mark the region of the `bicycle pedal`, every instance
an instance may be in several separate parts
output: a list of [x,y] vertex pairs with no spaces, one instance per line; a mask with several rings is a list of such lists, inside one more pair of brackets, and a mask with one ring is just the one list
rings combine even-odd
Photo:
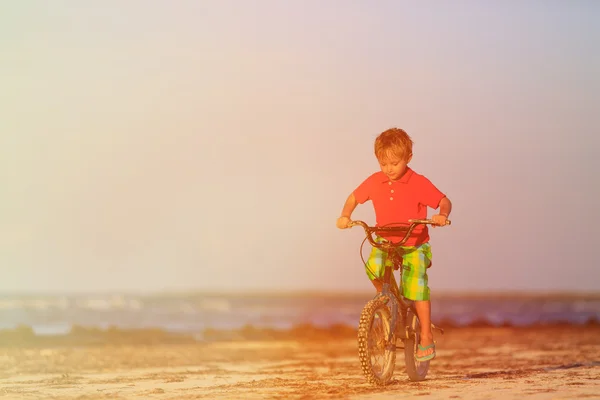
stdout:
[[432,329],[434,329],[440,331],[442,335],[444,334],[444,330],[440,327],[437,326],[432,323],[431,325]]

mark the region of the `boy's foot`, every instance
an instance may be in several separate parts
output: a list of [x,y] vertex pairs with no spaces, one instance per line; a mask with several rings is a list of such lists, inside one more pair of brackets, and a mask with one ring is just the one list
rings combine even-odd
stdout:
[[433,359],[436,355],[435,350],[435,344],[432,337],[426,338],[423,336],[421,336],[421,343],[418,344],[417,348],[416,357],[415,357],[417,361],[425,361]]
[[424,347],[420,344],[418,344],[418,348],[416,356],[415,354],[415,359],[420,362],[431,360],[436,356],[435,348],[435,344],[431,343],[430,345]]

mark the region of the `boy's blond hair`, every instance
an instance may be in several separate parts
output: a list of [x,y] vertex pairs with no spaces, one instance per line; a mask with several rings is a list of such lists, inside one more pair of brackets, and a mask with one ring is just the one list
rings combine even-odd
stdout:
[[412,155],[412,147],[413,143],[411,138],[404,130],[397,128],[392,128],[383,132],[376,138],[374,146],[375,155],[379,161],[390,156],[394,156],[404,161],[408,160],[409,156]]

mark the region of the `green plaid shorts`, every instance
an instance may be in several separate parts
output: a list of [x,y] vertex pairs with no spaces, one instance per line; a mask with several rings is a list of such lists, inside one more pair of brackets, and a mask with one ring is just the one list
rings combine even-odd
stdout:
[[[425,243],[417,247],[399,247],[397,251],[401,254],[403,262],[401,289],[404,297],[411,300],[421,301],[430,299],[430,290],[428,286],[428,279],[427,270],[431,265],[432,256],[430,243]],[[384,271],[384,265],[388,265],[392,267],[391,263],[386,252],[375,247],[373,247],[366,264],[365,269],[370,280],[383,277]],[[377,236],[376,241],[379,242],[383,240]]]

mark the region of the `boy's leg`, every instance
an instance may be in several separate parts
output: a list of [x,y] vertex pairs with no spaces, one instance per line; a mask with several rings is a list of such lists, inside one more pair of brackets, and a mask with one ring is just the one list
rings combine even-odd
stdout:
[[[430,292],[428,285],[427,269],[431,264],[431,246],[427,243],[415,248],[406,248],[403,258],[402,290],[404,297],[414,301],[417,314],[419,318],[421,330],[420,345],[425,348],[433,344],[433,335],[431,327],[431,315]],[[417,357],[421,357],[432,354],[435,351],[433,346],[425,350],[417,349]]]
[[[433,344],[433,333],[431,327],[431,314],[430,299],[425,301],[415,301],[415,308],[421,325],[421,330],[420,343],[422,347],[426,348],[432,344]],[[434,350],[433,346],[425,350],[417,349],[416,357],[423,357],[432,354]]]
[[378,293],[382,292],[383,286],[384,265],[387,261],[387,253],[373,246],[370,255],[366,263],[365,268],[367,275],[371,281],[375,288]]

